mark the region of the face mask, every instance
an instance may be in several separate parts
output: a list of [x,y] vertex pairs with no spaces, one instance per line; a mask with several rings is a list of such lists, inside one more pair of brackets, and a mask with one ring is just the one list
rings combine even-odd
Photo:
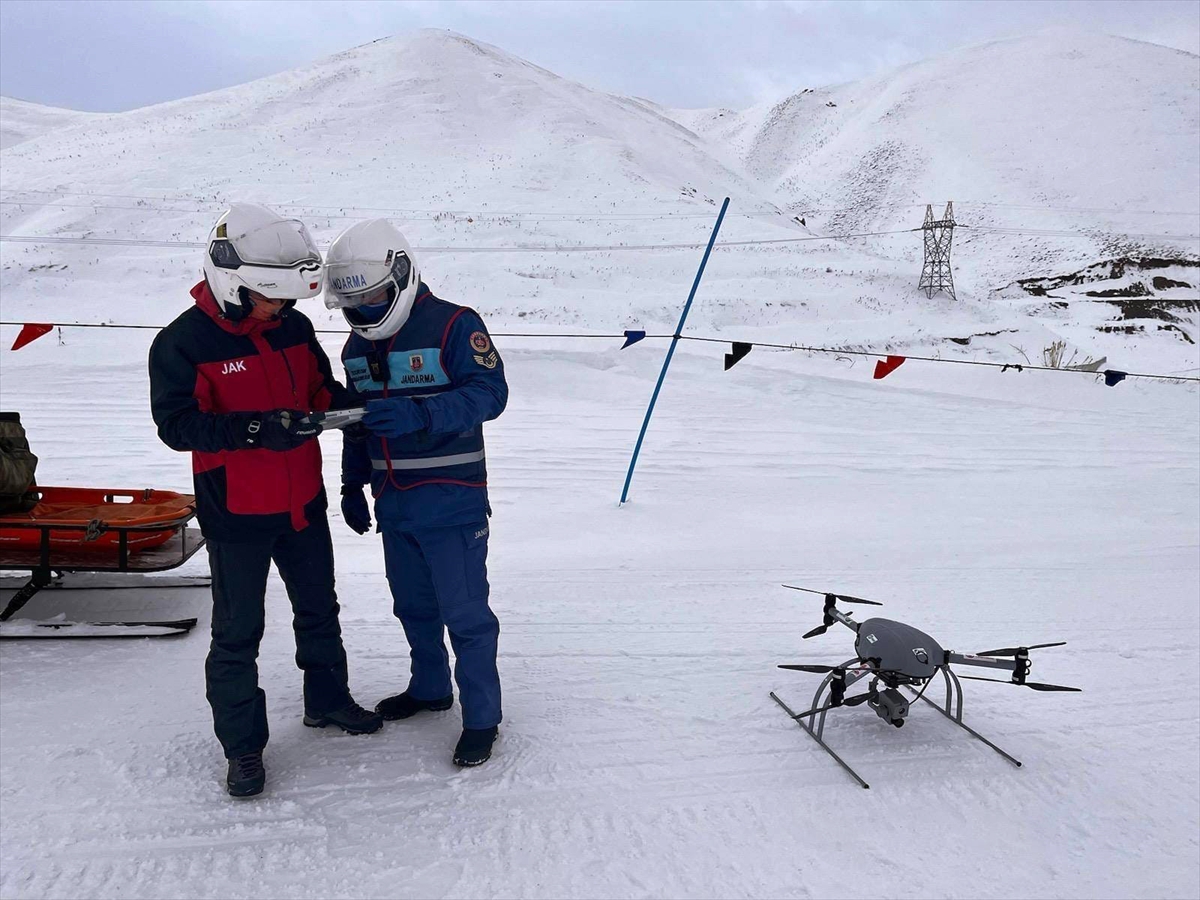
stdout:
[[390,307],[390,303],[385,302],[375,305],[364,305],[357,308],[355,312],[359,318],[368,323],[376,323],[383,319]]

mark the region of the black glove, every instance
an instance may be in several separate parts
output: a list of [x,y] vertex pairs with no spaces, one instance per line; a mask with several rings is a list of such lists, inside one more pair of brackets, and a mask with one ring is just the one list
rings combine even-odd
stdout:
[[302,421],[306,414],[298,410],[281,409],[263,413],[241,413],[236,415],[243,446],[250,448],[261,448],[276,451],[292,450],[320,434],[322,430],[321,425]]
[[370,437],[371,431],[360,421],[345,426],[341,429],[344,439],[356,444],[366,441]]
[[368,503],[366,499],[362,485],[343,485],[341,491],[342,495],[341,508],[345,522],[352,530],[361,535],[366,533],[371,528],[371,520]]

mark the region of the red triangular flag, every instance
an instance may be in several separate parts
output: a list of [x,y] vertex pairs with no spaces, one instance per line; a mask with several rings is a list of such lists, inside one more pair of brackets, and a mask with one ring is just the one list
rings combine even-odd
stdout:
[[904,363],[906,358],[902,356],[889,355],[886,359],[877,361],[873,377],[875,379],[881,379],[897,369],[900,365]]
[[52,331],[55,326],[51,324],[28,323],[23,325],[21,330],[11,348],[13,351],[18,350],[44,335]]

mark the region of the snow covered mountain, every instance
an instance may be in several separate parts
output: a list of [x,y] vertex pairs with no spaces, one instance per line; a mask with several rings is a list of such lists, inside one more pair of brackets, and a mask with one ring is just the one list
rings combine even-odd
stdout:
[[[401,222],[414,245],[464,248],[704,242],[722,196],[735,196],[737,207],[722,235],[730,239],[803,235],[771,202],[767,191],[710,152],[708,142],[639,102],[594,91],[489,46],[449,32],[427,30],[363,45],[309,66],[225,90],[106,117],[83,128],[64,129],[4,151],[4,235],[65,235],[150,242],[203,240],[216,214],[229,199],[256,199],[304,218],[323,241],[356,219],[386,214]],[[523,253],[483,260],[465,253],[444,254],[425,270],[440,289],[466,293],[493,316],[611,326],[626,318],[672,317],[695,266],[695,252],[687,248],[631,265],[630,258]],[[99,303],[110,303],[115,282],[149,297],[177,292],[179,271],[197,271],[194,247],[146,253],[23,245],[5,243],[5,289],[15,310],[29,298],[66,294],[79,303],[74,267],[86,266]],[[161,306],[134,301],[125,311],[148,321],[163,321]],[[70,279],[48,265],[71,265]]]
[[[363,45],[308,66],[236,87],[59,128],[4,150],[0,232],[13,237],[58,237],[143,242],[141,250],[4,242],[3,289],[12,315],[53,300],[107,309],[120,296],[126,320],[164,321],[159,296],[179,297],[179,273],[196,271],[195,243],[229,199],[256,199],[304,218],[323,241],[357,218],[389,214],[431,258],[425,270],[437,288],[476,304],[494,320],[601,328],[672,326],[721,196],[734,198],[721,241],[785,240],[793,243],[721,247],[710,265],[692,325],[807,343],[1010,355],[1014,344],[1033,354],[1062,339],[1085,355],[1168,354],[1179,367],[1195,365],[1195,275],[1174,273],[1170,330],[1122,320],[1129,310],[1089,301],[1067,311],[1008,287],[1022,279],[1058,277],[1115,257],[1198,257],[1197,241],[1129,238],[1126,234],[1200,234],[1200,134],[1196,56],[1136,42],[1075,34],[1040,35],[953,52],[862,83],[794,94],[781,103],[745,111],[667,111],[653,103],[594,91],[494,48],[449,32],[428,30]],[[912,232],[842,241],[825,237],[860,231],[895,231],[918,226],[926,203],[954,198],[963,228],[955,238],[956,301],[916,293],[922,237]],[[561,252],[561,248],[663,245],[670,249]]]
[[673,112],[678,121],[730,148],[750,174],[771,186],[790,210],[827,231],[869,231],[919,225],[928,202],[940,217],[944,200],[954,200],[957,220],[972,227],[1087,232],[1075,239],[1062,235],[959,234],[972,246],[958,257],[987,258],[981,267],[994,280],[1049,274],[1137,247],[1159,253],[1198,249],[1195,240],[1155,240],[1143,234],[1200,235],[1200,57],[1161,46],[1075,30],[1055,30],[954,51],[863,81],[832,87],[805,87],[778,102],[739,112],[721,109]]
[[426,30],[357,47],[317,63],[240,86],[108,117],[83,133],[51,135],[34,147],[16,149],[5,157],[8,184],[25,188],[116,190],[134,180],[141,189],[204,198],[251,192],[283,202],[385,207],[411,205],[479,211],[520,198],[523,209],[536,200],[542,208],[615,207],[621,203],[666,204],[692,199],[685,188],[713,198],[729,192],[760,201],[748,179],[710,157],[703,141],[673,121],[625,98],[598,93],[491,47],[449,32]]
[[94,121],[99,114],[85,112],[42,105],[0,95],[0,151],[57,129],[86,121]]

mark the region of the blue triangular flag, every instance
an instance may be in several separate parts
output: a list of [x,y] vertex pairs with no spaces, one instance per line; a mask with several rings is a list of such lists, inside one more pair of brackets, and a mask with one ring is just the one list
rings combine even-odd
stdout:
[[626,340],[620,349],[624,349],[642,340],[646,337],[646,332],[643,330],[625,330],[624,333]]

